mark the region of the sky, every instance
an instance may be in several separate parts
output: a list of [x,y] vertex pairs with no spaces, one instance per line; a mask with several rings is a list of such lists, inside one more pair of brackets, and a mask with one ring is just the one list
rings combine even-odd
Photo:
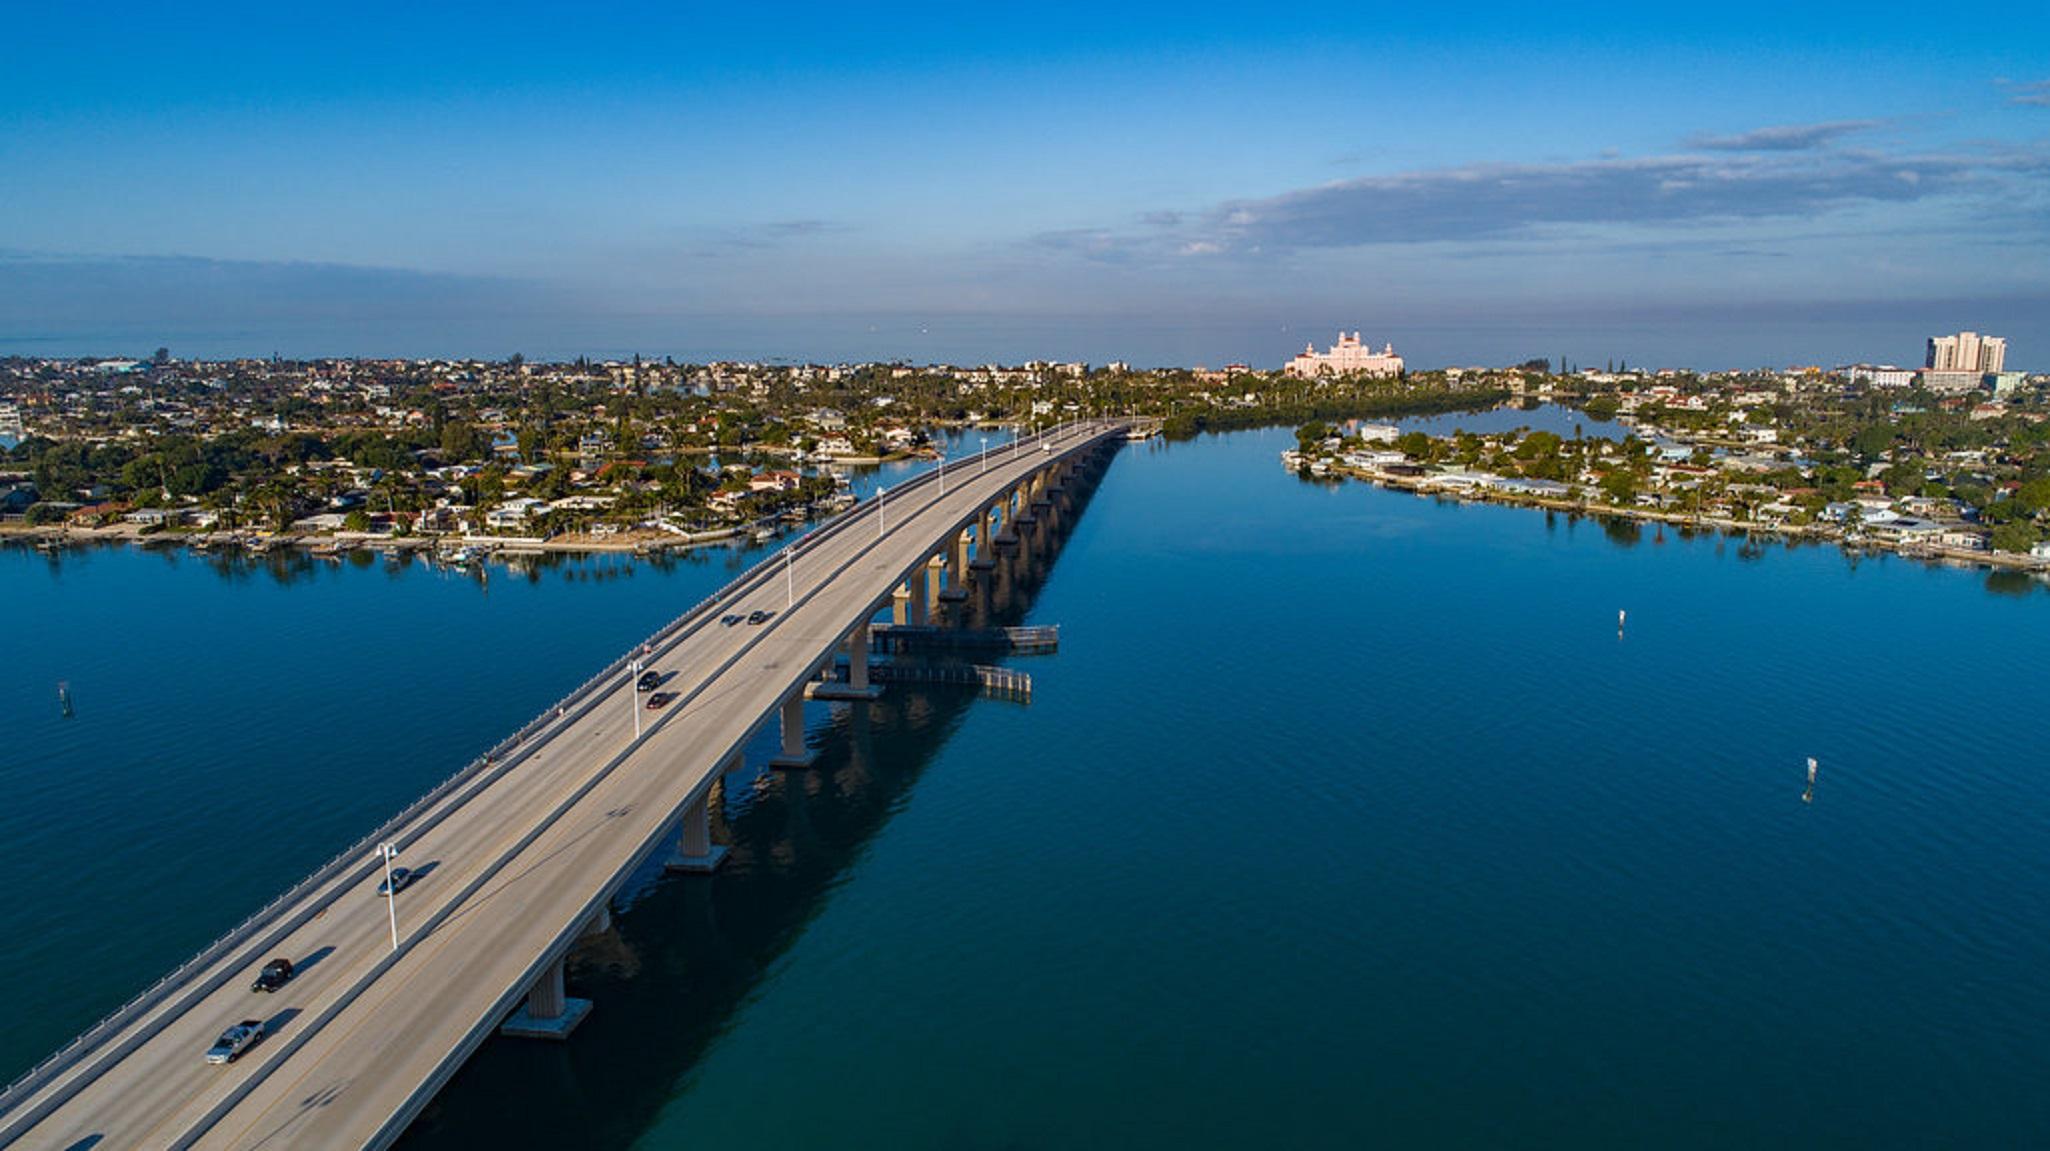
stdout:
[[1919,361],[1927,336],[1966,328],[2008,337],[2011,366],[2050,371],[2050,5],[1803,3],[1468,5],[757,5],[40,5],[0,0],[10,43],[0,75],[0,354],[346,355],[711,358],[1273,365],[1350,329],[1425,366],[1551,359],[1707,368]]

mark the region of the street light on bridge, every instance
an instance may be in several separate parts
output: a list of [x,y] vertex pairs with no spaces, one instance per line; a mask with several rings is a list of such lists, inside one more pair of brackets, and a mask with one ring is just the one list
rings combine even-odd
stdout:
[[879,486],[877,491],[878,539],[882,539],[885,533],[884,505],[885,487]]
[[385,842],[379,845],[379,853],[383,861],[385,874],[384,888],[388,903],[391,946],[393,951],[398,950],[399,940],[396,919],[396,902],[398,891],[393,882],[392,861],[400,854],[395,843]]
[[979,453],[979,474],[986,472],[986,462],[987,440],[987,436],[981,436],[980,441],[981,447]]

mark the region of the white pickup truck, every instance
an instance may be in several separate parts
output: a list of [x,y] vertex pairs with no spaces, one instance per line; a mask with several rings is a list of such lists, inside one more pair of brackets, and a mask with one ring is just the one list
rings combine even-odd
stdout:
[[241,1054],[261,1039],[265,1033],[265,1023],[260,1020],[245,1020],[229,1028],[220,1035],[215,1044],[206,1052],[205,1059],[208,1064],[218,1065],[231,1063]]

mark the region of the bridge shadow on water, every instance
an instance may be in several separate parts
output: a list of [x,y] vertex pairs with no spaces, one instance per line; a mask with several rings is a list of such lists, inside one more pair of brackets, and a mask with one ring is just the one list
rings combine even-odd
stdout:
[[[868,843],[906,803],[921,774],[935,761],[971,707],[1016,705],[977,699],[973,688],[898,686],[872,704],[831,704],[831,725],[810,735],[819,759],[809,771],[779,772],[753,767],[726,775],[714,814],[714,841],[730,845],[731,855],[716,877],[663,876],[659,860],[646,862],[615,904],[612,930],[584,940],[570,956],[569,991],[597,1005],[570,1041],[562,1044],[498,1039],[485,1043],[396,1144],[405,1151],[477,1147],[626,1148],[643,1134],[670,1100],[688,1090],[692,1068],[726,1030],[766,974],[822,911]],[[996,571],[983,573],[985,590],[947,609],[945,622],[987,628],[1021,623],[1096,486],[1094,478],[1073,485],[1071,508],[1038,525],[1032,548],[1011,548]],[[762,763],[775,741],[772,729],[750,746],[749,763]]]

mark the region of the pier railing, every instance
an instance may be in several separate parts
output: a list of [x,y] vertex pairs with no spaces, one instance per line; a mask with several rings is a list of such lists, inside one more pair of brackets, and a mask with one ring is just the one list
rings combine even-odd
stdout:
[[[200,951],[0,1090],[0,1117],[6,1114],[90,1051],[164,1001],[170,993],[270,926],[278,913],[355,866],[363,866],[381,842],[395,839],[408,824],[492,767],[507,768],[546,741],[529,742],[625,670],[628,662],[665,644],[720,603],[773,574],[776,566],[815,547],[818,543],[865,519],[876,501],[864,501],[835,516],[784,547],[771,552],[575,688],[527,724],[453,774]],[[975,467],[974,457],[958,457],[899,483],[896,496],[934,484],[941,475]],[[1022,439],[1021,443],[1036,443],[1058,434],[1055,428]],[[1026,677],[1025,698],[1031,691]]]
[[1030,674],[1007,667],[971,664],[878,664],[869,669],[870,677],[878,682],[960,685],[978,687],[985,695],[1029,703],[1032,695],[1032,680]]

